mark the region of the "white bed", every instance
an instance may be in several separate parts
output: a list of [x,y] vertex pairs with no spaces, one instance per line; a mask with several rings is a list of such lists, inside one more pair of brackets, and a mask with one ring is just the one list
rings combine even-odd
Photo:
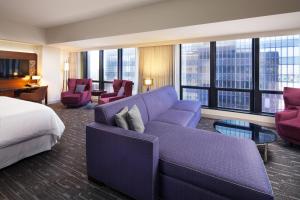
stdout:
[[0,169],[10,165],[22,159],[50,149],[54,146],[63,133],[65,127],[62,121],[52,109],[44,105],[12,98],[0,96]]

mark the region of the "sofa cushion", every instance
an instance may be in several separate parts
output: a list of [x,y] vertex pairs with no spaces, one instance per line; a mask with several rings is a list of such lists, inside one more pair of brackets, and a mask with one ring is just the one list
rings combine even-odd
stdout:
[[169,109],[154,119],[154,121],[158,121],[167,123],[174,124],[182,126],[188,126],[188,125],[192,119],[195,114],[192,112],[179,110],[173,109]]
[[158,89],[153,90],[149,92],[143,93],[142,96],[144,100],[147,107],[149,116],[149,120],[152,120],[159,116],[162,112],[163,113],[173,106],[178,99],[177,94],[174,88],[170,86],[166,86]]
[[137,95],[133,96],[116,101],[108,103],[109,104],[102,104],[95,107],[95,121],[101,123],[109,125],[116,125],[114,117],[115,114],[121,111],[124,107],[128,106],[129,110],[133,105],[137,105],[141,114],[142,120],[143,118],[143,122],[145,125],[148,121],[148,116],[147,109],[141,95]]
[[145,133],[157,136],[159,138],[160,154],[159,169],[161,174],[180,180],[231,199],[273,199],[273,193],[260,155],[254,142],[250,140],[230,137],[215,133],[197,129],[176,126],[166,123],[154,121],[147,123]]
[[172,109],[175,109],[188,111],[195,112],[199,112],[201,108],[201,103],[198,101],[180,100],[182,101],[177,101],[172,107]]

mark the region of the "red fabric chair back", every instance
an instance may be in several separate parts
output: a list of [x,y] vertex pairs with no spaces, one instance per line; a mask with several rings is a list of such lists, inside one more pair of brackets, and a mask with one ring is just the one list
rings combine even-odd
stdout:
[[116,78],[113,82],[113,88],[114,92],[118,92],[122,86],[123,81],[122,80],[118,80]]
[[132,96],[132,92],[133,82],[128,80],[123,80],[124,89],[125,93],[124,91],[126,97],[131,96]]
[[300,88],[293,88],[285,87],[284,89],[283,96],[285,105],[285,109],[300,109]]
[[68,91],[72,92],[73,94],[75,92],[76,86],[76,79],[68,79]]

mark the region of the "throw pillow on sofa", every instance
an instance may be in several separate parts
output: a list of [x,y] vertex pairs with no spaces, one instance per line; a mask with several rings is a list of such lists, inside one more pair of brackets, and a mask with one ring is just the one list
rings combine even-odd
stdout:
[[128,112],[127,116],[127,120],[130,130],[136,131],[140,133],[143,133],[145,129],[144,125],[139,109],[135,104]]
[[75,93],[80,93],[84,92],[86,85],[77,84],[76,86]]
[[124,86],[122,86],[118,92],[117,95],[119,97],[123,96],[125,92]]
[[129,128],[127,121],[128,108],[127,106],[123,108],[119,113],[115,114],[115,121],[118,127],[128,130]]

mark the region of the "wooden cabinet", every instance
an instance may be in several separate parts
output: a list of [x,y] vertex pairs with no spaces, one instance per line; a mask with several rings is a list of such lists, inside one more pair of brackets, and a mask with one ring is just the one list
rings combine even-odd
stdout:
[[15,95],[14,96],[14,91],[12,90],[8,91],[0,91],[0,96],[14,97]]

